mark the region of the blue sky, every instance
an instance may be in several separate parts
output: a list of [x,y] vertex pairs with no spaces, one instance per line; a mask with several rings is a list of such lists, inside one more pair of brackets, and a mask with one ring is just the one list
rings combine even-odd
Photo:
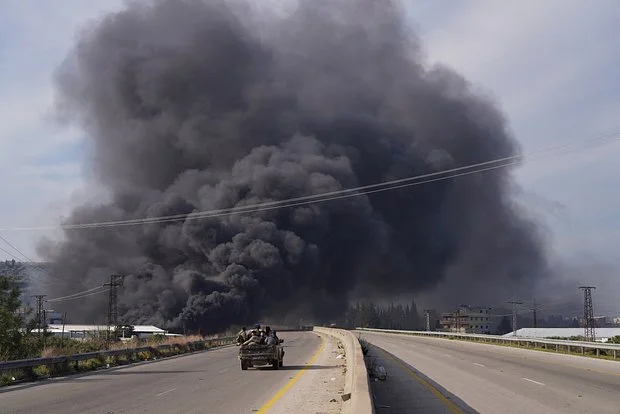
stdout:
[[[408,2],[409,19],[420,35],[430,64],[439,62],[458,70],[481,91],[493,97],[508,118],[512,131],[527,152],[586,138],[611,130],[620,130],[620,84],[617,73],[620,66],[620,37],[616,35],[620,11],[616,0],[589,2],[578,0],[557,0],[508,2],[492,0],[462,0],[440,1],[421,0]],[[0,0],[0,174],[3,178],[3,196],[0,205],[0,228],[53,224],[73,206],[91,197],[95,192],[84,178],[81,163],[83,151],[80,131],[63,128],[51,121],[50,112],[53,99],[52,74],[72,44],[76,30],[103,12],[120,8],[122,0],[100,0],[91,3],[81,0]],[[598,292],[605,303],[613,303],[620,290],[620,278],[615,265],[620,255],[616,246],[620,245],[620,193],[614,190],[620,174],[620,141],[609,145],[572,151],[521,166],[515,174],[524,191],[516,199],[543,221],[549,230],[554,257],[564,260],[567,280],[594,283],[603,288]],[[36,258],[35,246],[42,232],[5,231],[4,235],[28,256]],[[8,258],[1,250],[0,258]]]

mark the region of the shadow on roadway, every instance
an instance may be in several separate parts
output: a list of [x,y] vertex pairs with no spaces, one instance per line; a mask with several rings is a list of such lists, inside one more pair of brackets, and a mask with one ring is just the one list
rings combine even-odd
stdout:
[[387,373],[387,379],[383,381],[376,381],[371,374],[370,385],[375,408],[377,414],[400,413],[416,412],[432,414],[438,413],[475,414],[476,411],[459,398],[412,366],[390,353],[374,345],[370,345],[366,363],[369,368],[383,366]]
[[[317,370],[338,368],[334,366],[312,365],[288,365],[284,365],[277,370],[299,370],[303,369],[312,370]],[[259,366],[253,368],[256,370],[273,370],[272,366],[266,365],[268,366]]]
[[329,369],[338,368],[335,366],[311,365],[286,365],[286,364],[282,367],[278,369],[281,370],[300,370],[306,368],[304,369],[311,370],[316,370]]

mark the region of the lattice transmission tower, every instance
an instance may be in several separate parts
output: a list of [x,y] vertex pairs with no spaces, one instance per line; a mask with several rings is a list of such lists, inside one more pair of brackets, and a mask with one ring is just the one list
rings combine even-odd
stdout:
[[593,286],[582,286],[578,288],[584,291],[584,332],[585,340],[588,341],[594,342],[596,338],[595,329],[595,324],[593,307],[592,294],[592,290],[597,288]]

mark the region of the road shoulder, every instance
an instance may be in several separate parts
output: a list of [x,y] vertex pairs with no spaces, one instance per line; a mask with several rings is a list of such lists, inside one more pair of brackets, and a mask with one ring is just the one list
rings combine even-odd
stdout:
[[[332,336],[314,332],[322,339],[322,349],[314,362],[306,367],[301,377],[272,407],[268,412],[278,414],[305,412],[312,413],[340,413],[342,406],[342,396],[344,389],[346,359],[337,357],[344,354],[344,350],[338,346],[339,341]],[[291,381],[296,376],[296,371],[291,371]],[[285,369],[286,367],[286,356],[285,358]],[[304,368],[300,365],[299,369]]]
[[[379,347],[369,344],[369,351],[366,358],[366,363],[371,372],[371,391],[373,395],[373,400],[377,414],[401,413],[405,412],[416,413],[450,413],[454,414],[471,413],[477,412],[457,397],[410,365]],[[387,374],[385,380],[378,379],[373,373],[382,366]]]

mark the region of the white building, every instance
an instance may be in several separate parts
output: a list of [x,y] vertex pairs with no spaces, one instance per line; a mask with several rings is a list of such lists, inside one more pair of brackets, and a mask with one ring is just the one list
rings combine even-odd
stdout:
[[[557,338],[568,339],[572,337],[584,337],[584,328],[522,328],[517,330],[516,336],[526,338]],[[604,327],[602,328],[595,328],[596,341],[606,342],[610,338],[616,336],[620,336],[620,327]],[[512,332],[502,336],[506,337],[513,337],[515,332]]]
[[[48,332],[56,335],[74,339],[82,339],[93,334],[104,334],[108,329],[107,325],[84,325],[68,324],[64,325],[60,324],[50,324],[47,328]],[[134,333],[138,338],[144,338],[156,334],[165,335],[167,331],[151,325],[133,325]],[[111,327],[112,332],[116,327]]]

